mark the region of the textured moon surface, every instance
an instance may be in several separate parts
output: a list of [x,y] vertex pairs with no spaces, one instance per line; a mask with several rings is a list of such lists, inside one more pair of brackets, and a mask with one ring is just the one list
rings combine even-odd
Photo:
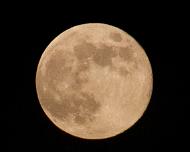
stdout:
[[37,68],[36,79],[36,86],[38,98],[45,113],[52,122],[60,129],[74,136],[87,139],[101,139],[111,137],[120,134],[132,126],[143,114],[147,107],[151,97],[153,83],[151,66],[148,58],[145,52],[138,42],[127,33],[120,29],[110,25],[99,23],[89,23],[75,26],[65,31],[56,37],[48,46],[42,55]]

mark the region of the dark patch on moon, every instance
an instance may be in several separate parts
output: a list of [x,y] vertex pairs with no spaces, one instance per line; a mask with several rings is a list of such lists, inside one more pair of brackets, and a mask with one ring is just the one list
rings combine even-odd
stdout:
[[117,42],[119,42],[123,39],[122,38],[120,33],[113,32],[112,33],[111,32],[109,36],[113,41]]
[[85,122],[85,118],[79,115],[76,115],[74,119],[74,121],[78,124],[84,124]]
[[128,47],[120,47],[118,53],[120,57],[124,60],[131,61],[133,60],[134,54],[133,50]]
[[96,49],[96,47],[90,43],[88,43],[84,41],[83,43],[82,41],[82,43],[75,46],[74,47],[74,52],[77,58],[81,61],[81,60],[85,60],[89,57],[90,57],[95,53]]
[[76,123],[81,124],[82,124],[89,120],[90,121],[92,121],[94,116],[94,112],[95,114],[99,109],[101,105],[100,102],[97,102],[92,94],[89,94],[85,92],[86,93],[81,93],[82,97],[82,99],[77,101],[78,103],[77,107],[78,106],[82,107],[80,110],[80,107],[76,113],[75,118],[76,119],[74,119]]
[[84,42],[80,44],[75,46],[74,48],[74,52],[76,56],[80,63],[81,62],[82,62],[88,58],[91,57],[96,64],[100,66],[102,66],[104,67],[112,64],[111,58],[115,56],[116,56],[116,52],[114,51],[112,47],[108,46],[107,46],[104,44],[101,45],[101,48],[98,48],[92,44],[90,43]]
[[53,116],[59,119],[63,120],[67,119],[69,115],[73,115],[74,117],[74,121],[79,124],[83,124],[87,122],[89,120],[93,120],[94,115],[99,109],[101,105],[100,103],[96,101],[93,95],[85,92],[82,92],[80,95],[82,96],[78,96],[75,94],[61,96],[60,94],[61,100],[61,102],[60,103],[54,102],[54,97],[49,95],[48,93],[48,98],[42,99],[44,100],[43,104],[44,106],[52,115]]
[[112,61],[111,58],[116,56],[116,52],[114,51],[112,47],[108,46],[107,46],[103,44],[101,47],[102,48],[96,49],[96,53],[93,57],[94,62],[100,66],[106,67],[104,66],[110,66],[112,65]]
[[126,77],[129,73],[129,72],[126,68],[122,67],[119,68],[119,73],[121,76],[125,76]]

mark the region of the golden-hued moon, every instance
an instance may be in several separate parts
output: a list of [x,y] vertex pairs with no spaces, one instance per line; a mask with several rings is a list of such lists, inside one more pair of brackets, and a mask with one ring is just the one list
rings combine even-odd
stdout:
[[151,65],[145,52],[138,42],[128,34],[119,28],[110,25],[99,23],[89,23],[75,26],[65,31],[56,37],[47,47],[42,55],[37,68],[36,79],[36,83],[37,93],[41,106],[48,117],[58,128],[74,136],[87,139],[101,139],[115,136],[123,132],[129,128],[142,116],[148,105],[152,92],[153,81]]

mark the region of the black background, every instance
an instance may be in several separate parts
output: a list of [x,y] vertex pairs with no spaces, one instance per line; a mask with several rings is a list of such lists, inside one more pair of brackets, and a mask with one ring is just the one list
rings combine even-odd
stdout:
[[[185,76],[188,69],[186,67],[187,63],[186,56],[188,49],[183,47],[186,45],[186,18],[185,8],[178,4],[172,4],[168,5],[155,3],[156,4],[129,4],[125,3],[118,5],[115,1],[113,4],[109,3],[102,4],[97,2],[81,3],[70,5],[65,3],[61,4],[54,4],[45,2],[43,5],[29,3],[13,4],[3,12],[2,33],[4,36],[5,43],[3,43],[5,55],[2,55],[3,66],[5,70],[4,74],[8,81],[4,81],[7,94],[2,107],[2,135],[3,145],[7,148],[21,149],[28,150],[33,149],[38,150],[39,148],[66,151],[107,151],[148,150],[152,151],[179,148],[180,150],[185,149],[187,133],[186,127],[188,119],[187,114],[185,109],[188,105],[187,95],[185,92]],[[48,120],[40,107],[36,92],[35,83],[35,76],[38,62],[43,52],[47,46],[58,34],[71,27],[79,24],[97,22],[113,25],[127,32],[137,40],[145,50],[151,62],[153,73],[153,91],[150,103],[146,111],[143,116],[135,125],[125,132],[115,137],[102,140],[85,140],[74,137],[62,132]]]

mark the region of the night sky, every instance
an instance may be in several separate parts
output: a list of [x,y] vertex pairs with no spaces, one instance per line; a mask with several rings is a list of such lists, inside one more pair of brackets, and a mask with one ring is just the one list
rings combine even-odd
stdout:
[[[6,90],[6,97],[2,99],[3,105],[1,109],[3,114],[1,119],[2,125],[2,138],[4,142],[2,144],[6,150],[10,148],[28,150],[33,149],[37,150],[40,148],[66,151],[107,151],[150,150],[150,151],[170,149],[185,149],[187,132],[187,112],[185,109],[189,105],[186,92],[185,83],[185,79],[187,68],[186,54],[189,48],[185,48],[187,39],[185,38],[186,32],[186,16],[185,9],[180,5],[151,4],[137,5],[133,5],[121,4],[115,7],[115,3],[108,5],[99,5],[89,2],[89,4],[82,5],[76,9],[65,4],[46,5],[32,4],[28,3],[22,4],[12,4],[3,17],[3,30],[2,34],[5,34],[5,43],[3,43],[5,55],[1,56],[3,63],[2,65],[5,70],[5,76],[9,85],[5,82]],[[65,30],[76,25],[86,23],[93,23],[95,22],[106,23],[122,29],[128,33],[137,40],[144,49],[151,63],[153,72],[153,91],[150,103],[142,118],[132,127],[125,132],[113,138],[101,140],[86,140],[74,137],[61,131],[48,120],[40,106],[36,93],[35,82],[35,76],[38,62],[47,45],[58,35]],[[180,11],[175,8],[179,8],[185,11]]]

